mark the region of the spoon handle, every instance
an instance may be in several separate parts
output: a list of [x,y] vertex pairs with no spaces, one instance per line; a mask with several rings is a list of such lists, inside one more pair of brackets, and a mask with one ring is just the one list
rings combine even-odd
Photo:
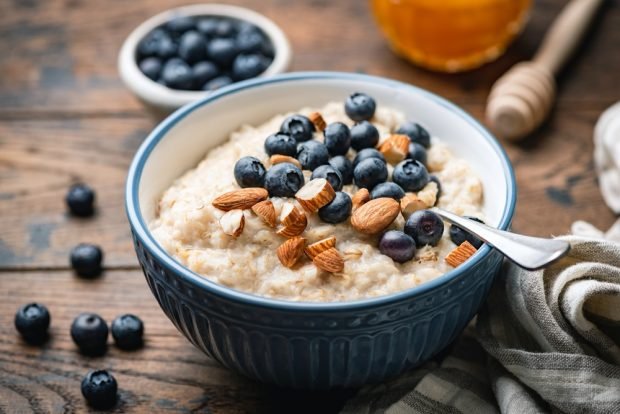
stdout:
[[521,267],[530,270],[536,270],[545,267],[563,256],[570,250],[570,245],[567,241],[555,239],[547,239],[521,235],[496,229],[486,225],[459,216],[444,210],[434,208],[433,211],[446,220],[466,230],[477,237],[491,245],[509,259]]

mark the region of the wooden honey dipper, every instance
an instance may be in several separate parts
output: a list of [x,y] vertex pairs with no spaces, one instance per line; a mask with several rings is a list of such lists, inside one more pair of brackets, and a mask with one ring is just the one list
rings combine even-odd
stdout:
[[535,130],[546,118],[555,101],[556,89],[555,77],[575,50],[598,9],[605,0],[571,0],[556,19],[546,35],[537,53],[532,61],[518,63],[497,80],[492,88],[487,102],[486,117],[491,127],[502,137],[513,140],[519,140]]

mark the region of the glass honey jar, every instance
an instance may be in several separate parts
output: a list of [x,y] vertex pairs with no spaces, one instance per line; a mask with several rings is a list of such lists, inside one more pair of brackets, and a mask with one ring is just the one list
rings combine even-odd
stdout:
[[373,13],[381,29],[396,53],[425,68],[445,72],[457,72],[475,68],[500,56],[523,27],[531,5],[532,0],[370,0]]

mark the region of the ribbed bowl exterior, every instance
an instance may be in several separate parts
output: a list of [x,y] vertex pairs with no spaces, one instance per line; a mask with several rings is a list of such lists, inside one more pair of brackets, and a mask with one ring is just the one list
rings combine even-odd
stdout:
[[464,328],[479,309],[501,264],[502,256],[494,250],[461,275],[438,287],[408,299],[360,309],[343,309],[331,312],[269,309],[241,301],[234,301],[193,285],[177,275],[162,263],[134,236],[135,248],[149,286],[161,307],[180,332],[184,334],[194,345],[224,365],[244,375],[264,382],[287,387],[314,389],[353,387],[386,379],[425,362],[446,347]]

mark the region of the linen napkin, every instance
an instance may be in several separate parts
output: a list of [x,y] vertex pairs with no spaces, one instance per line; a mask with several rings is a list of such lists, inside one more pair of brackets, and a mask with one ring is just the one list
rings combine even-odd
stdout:
[[569,255],[557,263],[541,271],[530,272],[508,262],[495,282],[487,302],[473,323],[440,363],[433,361],[388,383],[363,388],[342,410],[343,414],[402,413],[506,413],[513,414],[548,412],[583,413],[620,413],[620,243],[575,236],[564,236],[572,245]]

